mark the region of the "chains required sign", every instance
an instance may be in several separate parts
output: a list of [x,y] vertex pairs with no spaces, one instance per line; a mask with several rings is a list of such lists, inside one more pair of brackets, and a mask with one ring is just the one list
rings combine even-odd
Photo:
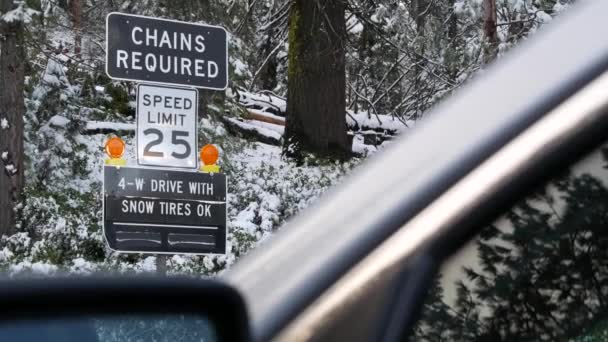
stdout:
[[222,90],[226,89],[228,82],[228,62],[227,31],[221,27],[120,13],[110,13],[106,20],[106,72],[111,78],[118,79]]
[[198,98],[196,89],[165,87],[139,84],[137,95],[137,156],[138,164],[143,165],[163,166],[183,168],[197,168],[197,110]]

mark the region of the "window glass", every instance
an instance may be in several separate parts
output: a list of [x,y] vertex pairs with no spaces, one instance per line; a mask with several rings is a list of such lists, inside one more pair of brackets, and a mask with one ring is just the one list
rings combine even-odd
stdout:
[[205,316],[191,315],[174,315],[170,314],[160,315],[127,314],[123,315],[112,315],[65,317],[58,316],[54,319],[16,321],[4,322],[0,324],[0,341],[9,341],[34,342],[41,341],[68,342],[153,342],[170,341],[193,342],[211,342],[218,341],[215,326]]
[[605,145],[515,205],[491,225],[483,229],[477,238],[444,265],[427,299],[421,321],[417,324],[414,337],[416,341],[451,341],[455,340],[508,341],[539,340],[599,341],[608,339],[608,145]]

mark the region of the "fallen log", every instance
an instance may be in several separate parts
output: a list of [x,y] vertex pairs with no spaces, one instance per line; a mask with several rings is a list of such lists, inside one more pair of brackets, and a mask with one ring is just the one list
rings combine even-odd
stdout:
[[109,134],[113,133],[119,136],[135,135],[136,125],[131,123],[119,123],[107,122],[87,121],[81,126],[80,133],[84,135]]
[[281,146],[281,136],[277,133],[273,136],[260,133],[259,128],[255,128],[254,126],[248,127],[249,125],[234,118],[229,117],[225,116],[219,116],[220,119],[224,124],[228,132],[233,135],[242,137],[248,139],[252,139],[264,143],[271,145],[277,146]]
[[259,121],[278,125],[285,126],[285,119],[277,116],[275,115],[264,114],[248,110],[245,115],[244,118],[246,119],[255,120]]

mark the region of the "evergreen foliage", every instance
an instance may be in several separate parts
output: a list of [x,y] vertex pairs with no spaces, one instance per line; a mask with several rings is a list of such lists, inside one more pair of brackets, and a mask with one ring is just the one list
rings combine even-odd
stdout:
[[[595,165],[594,172],[578,174],[571,172],[560,177],[519,203],[504,215],[503,220],[482,230],[477,241],[478,262],[462,269],[463,277],[455,285],[457,289],[454,304],[448,306],[440,296],[431,296],[427,304],[424,322],[418,327],[417,337],[423,340],[528,341],[554,341],[580,337],[579,341],[593,340],[605,334],[605,322],[608,317],[608,231],[608,189],[605,182],[607,175],[605,168],[597,171],[599,155],[589,165]],[[432,293],[441,293],[445,285],[437,282]],[[445,327],[433,325],[440,320]],[[436,338],[438,327],[442,338]],[[602,163],[607,164],[605,156]]]

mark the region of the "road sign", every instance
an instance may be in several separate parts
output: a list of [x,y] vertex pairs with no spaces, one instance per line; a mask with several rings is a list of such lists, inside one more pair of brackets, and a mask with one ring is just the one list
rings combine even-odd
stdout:
[[119,13],[110,13],[106,19],[106,71],[110,78],[134,81],[139,81],[177,85],[219,90],[225,90],[228,84],[228,65],[227,32],[223,27],[198,24]]
[[143,165],[161,166],[185,168],[197,168],[197,115],[198,95],[195,89],[156,86],[139,84],[137,94],[137,156],[138,164]]
[[141,168],[105,166],[104,171],[103,218],[104,234],[110,248],[120,252],[167,254],[226,254],[226,175],[195,172]]

